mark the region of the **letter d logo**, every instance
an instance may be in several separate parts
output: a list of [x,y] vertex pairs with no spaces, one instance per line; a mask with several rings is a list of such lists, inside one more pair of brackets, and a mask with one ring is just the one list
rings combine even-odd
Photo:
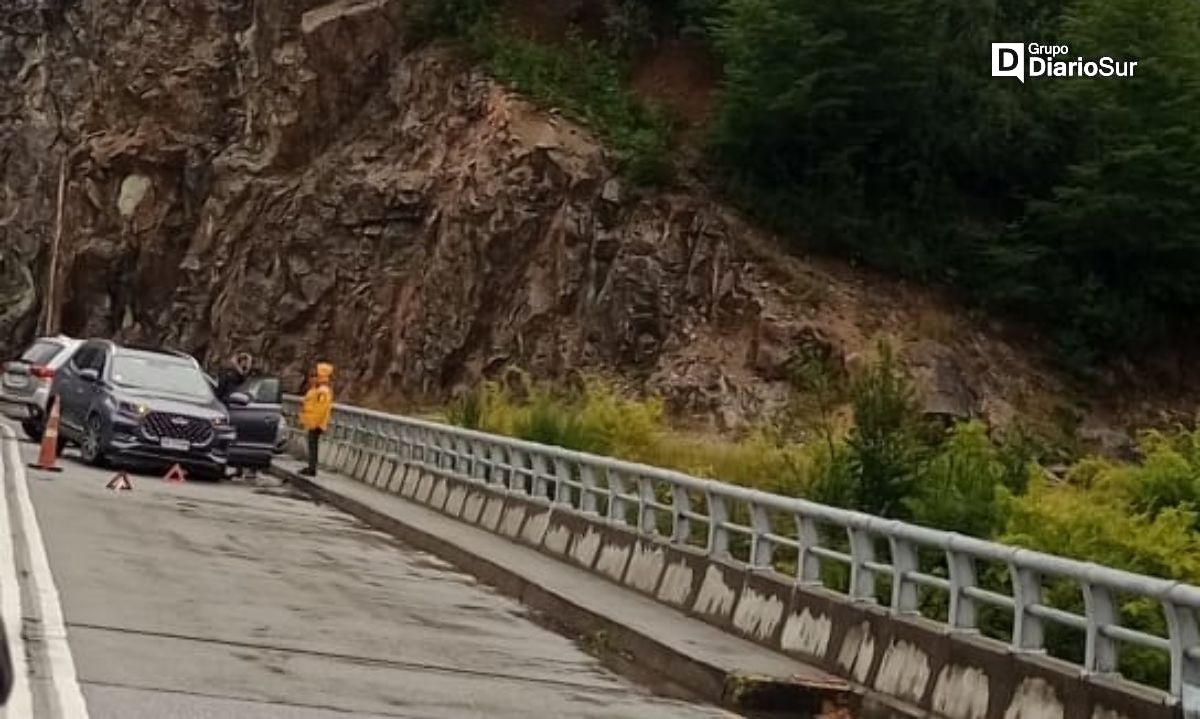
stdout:
[[1014,77],[1024,83],[1025,79],[1024,66],[1024,45],[1020,43],[991,43],[992,77],[1002,77],[1007,76]]

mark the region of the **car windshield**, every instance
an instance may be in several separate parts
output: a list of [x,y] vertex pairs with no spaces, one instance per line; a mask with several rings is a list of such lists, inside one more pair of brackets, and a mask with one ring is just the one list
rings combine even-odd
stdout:
[[281,403],[281,395],[279,379],[269,377],[254,377],[249,379],[234,391],[246,394],[254,403],[277,404]]
[[38,341],[28,348],[21,358],[21,360],[30,364],[43,366],[48,364],[62,351],[63,346],[56,342],[48,341]]
[[136,355],[117,355],[113,361],[111,377],[114,383],[126,388],[145,389],[201,398],[212,398],[211,389],[200,371],[189,363],[173,358]]

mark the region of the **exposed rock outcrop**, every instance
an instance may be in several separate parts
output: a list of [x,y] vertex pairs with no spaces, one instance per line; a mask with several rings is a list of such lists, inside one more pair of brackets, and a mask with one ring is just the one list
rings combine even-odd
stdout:
[[[445,47],[406,51],[402,0],[197,0],[170,2],[9,0],[0,11],[0,348],[7,354],[31,337],[45,313],[53,261],[56,326],[71,334],[170,343],[212,360],[240,348],[256,353],[294,385],[318,355],[336,362],[342,396],[362,401],[436,400],[509,363],[558,378],[578,369],[615,370],[665,397],[672,408],[734,425],[782,405],[790,371],[814,359],[839,372],[883,333],[918,348],[911,365],[935,412],[981,417],[1057,387],[1014,350],[958,321],[941,344],[885,329],[917,325],[899,300],[908,292],[894,284],[779,256],[771,242],[700,191],[643,193],[624,186],[603,148],[573,123],[534,110]],[[55,252],[59,167],[66,168],[60,245]]]

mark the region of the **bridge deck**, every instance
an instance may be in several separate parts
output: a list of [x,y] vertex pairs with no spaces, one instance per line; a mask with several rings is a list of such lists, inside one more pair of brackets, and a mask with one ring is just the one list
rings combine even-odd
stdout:
[[[573,642],[531,621],[528,610],[424,552],[414,550],[338,511],[288,491],[233,483],[169,485],[156,478],[133,475],[134,491],[115,493],[104,488],[112,474],[81,466],[69,456],[60,460],[66,471],[53,476],[6,465],[3,484],[10,498],[18,481],[28,486],[60,599],[69,646],[91,718],[262,717],[266,718],[611,716],[700,717],[729,716],[714,707],[659,697],[609,670]],[[23,461],[33,460],[35,446],[20,444]],[[11,566],[0,580],[11,583]]]

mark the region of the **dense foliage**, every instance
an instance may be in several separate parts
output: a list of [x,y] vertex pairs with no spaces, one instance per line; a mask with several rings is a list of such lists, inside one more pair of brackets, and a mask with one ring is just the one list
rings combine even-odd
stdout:
[[[634,98],[622,81],[630,54],[665,34],[696,33],[705,38],[724,65],[719,111],[711,129],[710,158],[724,189],[749,212],[800,241],[929,281],[951,284],[982,305],[1035,317],[1045,324],[1065,359],[1080,367],[1172,337],[1200,310],[1200,7],[1194,0],[999,0],[989,3],[937,0],[857,0],[846,4],[811,0],[595,0],[604,13],[603,38],[542,47],[504,29],[493,0],[422,0],[417,3],[441,32],[492,29],[484,54],[501,77],[598,128],[638,180],[661,181],[668,176],[671,131],[663,115]],[[1132,78],[992,78],[989,43],[997,41],[1067,45],[1070,59],[1107,57],[1139,61]]]
[[[712,146],[732,192],[768,221],[884,266],[966,287],[983,303],[1034,311],[1051,325],[1062,348],[1082,362],[1166,337],[1200,307],[1195,289],[1200,265],[1200,4],[1187,0],[1079,0],[1042,4],[1036,11],[1024,2],[963,3],[928,0],[866,0],[840,5],[807,0],[726,0],[709,4],[710,37],[726,62],[723,105]],[[1065,43],[1071,56],[1138,59],[1133,78],[1008,79],[990,77],[989,42],[1005,40]]]

